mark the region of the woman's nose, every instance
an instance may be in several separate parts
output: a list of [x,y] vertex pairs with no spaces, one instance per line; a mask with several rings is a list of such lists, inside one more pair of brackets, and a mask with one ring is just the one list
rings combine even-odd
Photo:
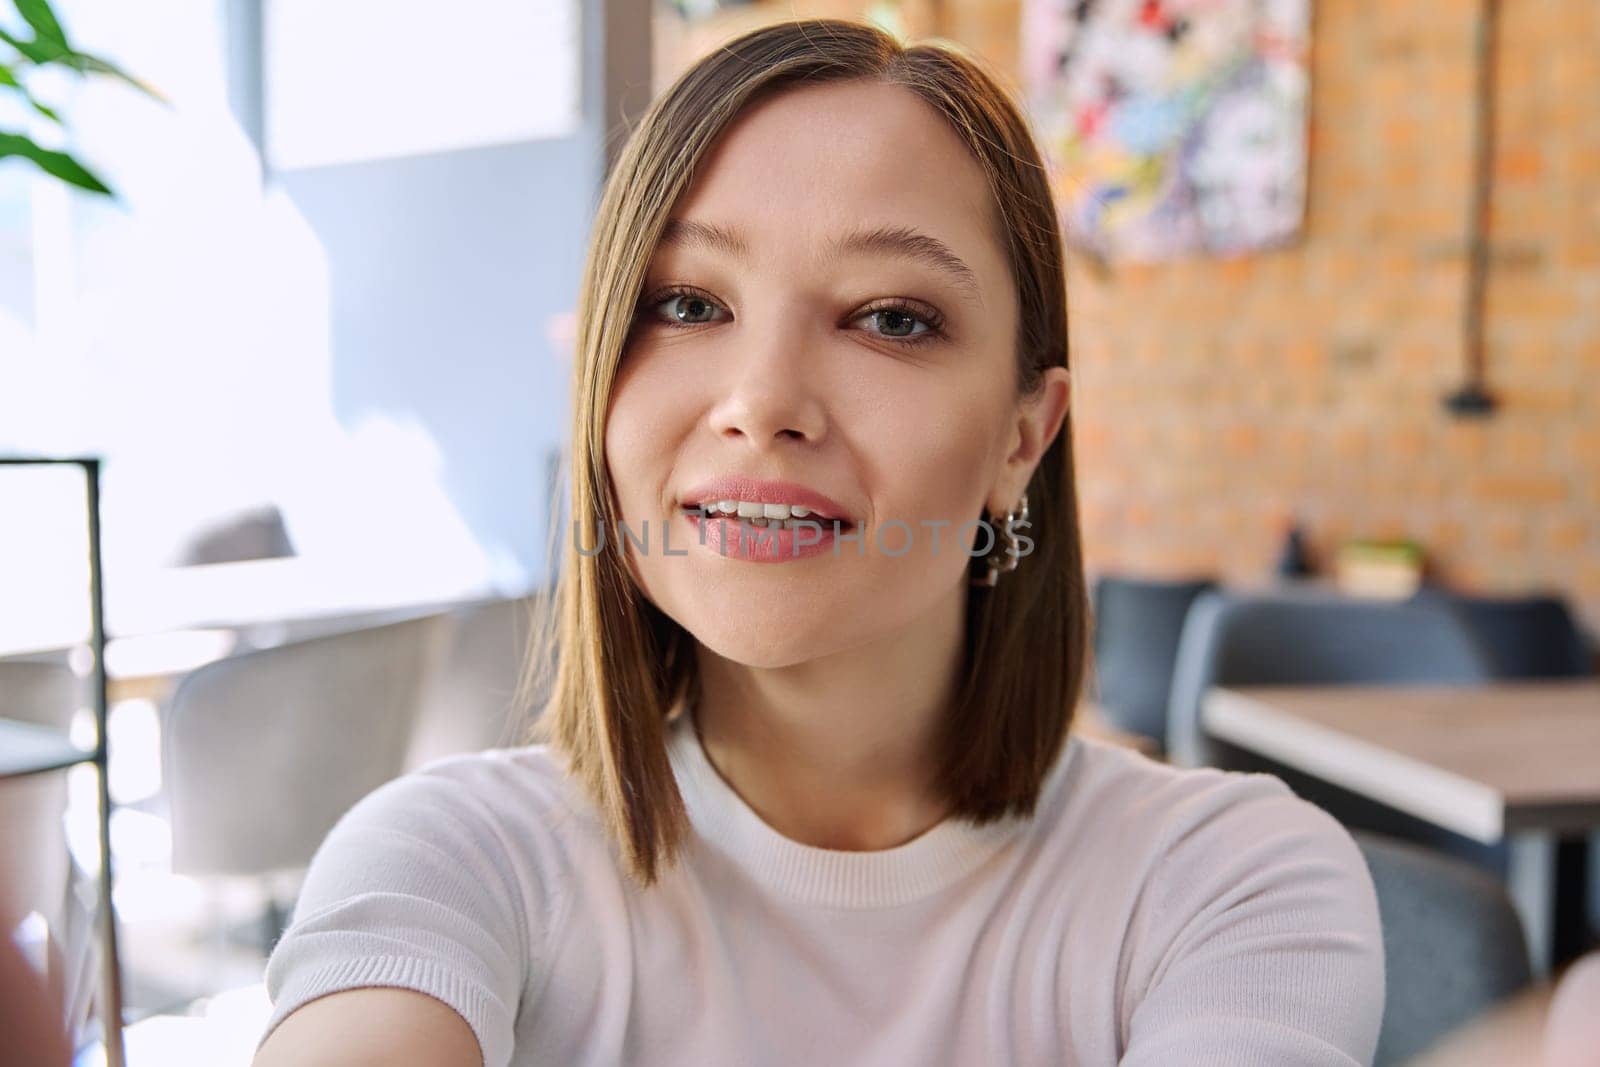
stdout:
[[728,375],[717,402],[712,407],[709,419],[711,428],[722,437],[745,436],[752,444],[763,445],[785,437],[817,443],[826,433],[826,409],[815,388],[814,367],[809,366],[806,342],[791,330],[775,330],[740,351],[728,364]]

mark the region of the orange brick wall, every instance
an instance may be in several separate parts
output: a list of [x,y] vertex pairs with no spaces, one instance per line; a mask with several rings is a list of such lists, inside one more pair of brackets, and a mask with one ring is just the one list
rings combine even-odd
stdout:
[[[1489,387],[1501,405],[1487,421],[1452,418],[1439,400],[1460,381],[1472,148],[1475,0],[1438,0],[1425,4],[1314,0],[1310,184],[1304,237],[1293,249],[1241,258],[1118,268],[1105,278],[1075,255],[1069,273],[1080,490],[1089,567],[1165,575],[1205,572],[1239,582],[1266,576],[1275,560],[1284,519],[1292,512],[1306,520],[1312,554],[1324,567],[1344,537],[1411,536],[1425,545],[1438,578],[1459,588],[1489,591],[1556,590],[1569,596],[1592,631],[1600,633],[1600,106],[1600,5],[1593,0],[1506,0],[1501,28],[1498,137],[1486,332]],[[947,0],[915,6],[1016,84],[1017,0]],[[787,13],[840,4],[773,4]]]
[[1310,187],[1304,241],[1289,251],[1227,261],[1195,261],[1120,272],[1102,281],[1080,262],[1068,281],[1080,391],[1075,400],[1087,547],[1092,564],[1161,572],[1210,571],[1237,578],[1265,574],[1275,558],[1282,517],[1294,510],[1307,520],[1313,553],[1324,563],[1348,536],[1410,536],[1425,544],[1438,578],[1462,589],[1501,591],[1550,588],[1570,596],[1592,630],[1600,631],[1600,108],[1600,7],[1591,0],[1509,0],[1503,25],[1486,328],[1488,384],[1502,404],[1489,420],[1455,419],[1439,402],[1460,380],[1472,147],[1473,3],[1376,4],[1363,0],[1315,0]]

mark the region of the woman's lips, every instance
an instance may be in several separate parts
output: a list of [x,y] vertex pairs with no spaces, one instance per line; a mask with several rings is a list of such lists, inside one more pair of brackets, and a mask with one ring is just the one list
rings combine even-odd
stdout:
[[852,528],[850,523],[809,519],[795,520],[804,524],[791,529],[783,525],[762,527],[734,516],[708,515],[697,508],[684,511],[699,543],[718,555],[750,561],[768,563],[789,562],[829,553],[841,556],[837,535]]

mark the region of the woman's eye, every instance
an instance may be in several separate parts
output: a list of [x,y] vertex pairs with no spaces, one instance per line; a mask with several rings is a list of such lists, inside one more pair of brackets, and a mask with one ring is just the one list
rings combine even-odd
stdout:
[[943,319],[938,312],[907,304],[896,304],[868,310],[857,318],[872,322],[872,331],[880,338],[893,341],[904,346],[912,346],[937,341],[945,336],[942,331]]
[[712,317],[719,309],[717,305],[705,297],[692,293],[668,294],[652,305],[653,310],[665,309],[665,315],[670,325],[697,325],[717,321]]
[[[882,336],[895,340],[917,338],[932,331],[933,327],[919,316],[905,309],[887,308],[869,312],[863,318],[873,321],[876,328]],[[915,329],[920,325],[921,329]]]

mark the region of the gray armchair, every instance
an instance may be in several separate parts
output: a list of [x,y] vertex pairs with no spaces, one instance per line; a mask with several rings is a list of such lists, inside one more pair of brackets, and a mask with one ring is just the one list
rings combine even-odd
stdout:
[[1458,613],[1489,655],[1496,678],[1521,679],[1580,677],[1594,674],[1594,651],[1563,597],[1556,595],[1508,596],[1475,595],[1443,590],[1427,590],[1419,594],[1417,600],[1441,604]]
[[1353,834],[1373,876],[1382,924],[1386,973],[1385,1012],[1374,1064],[1378,1067],[1405,1063],[1447,1035],[1529,984],[1531,978],[1528,952],[1521,924],[1500,882],[1470,865],[1421,847],[1370,833]]
[[405,770],[412,770],[442,756],[522,744],[523,732],[546,694],[531,693],[526,704],[516,704],[520,682],[531,657],[545,607],[536,593],[513,599],[497,599],[468,605],[451,612],[450,634],[437,668],[429,678],[405,760]]
[[1316,590],[1266,593],[1206,592],[1189,609],[1179,644],[1168,713],[1168,752],[1173,761],[1185,766],[1224,765],[1229,753],[1201,729],[1200,708],[1206,690],[1215,685],[1411,683],[1422,684],[1484,684],[1494,676],[1490,659],[1462,619],[1447,607],[1434,603],[1367,600]]
[[1211,579],[1161,580],[1118,575],[1100,576],[1093,585],[1094,694],[1108,722],[1122,730],[1147,737],[1164,747],[1167,741],[1167,717],[1175,662],[1185,618],[1196,596],[1216,587]]
[[1500,874],[1509,866],[1505,844],[1487,845],[1206,735],[1201,723],[1201,704],[1207,690],[1214,685],[1374,684],[1486,684],[1494,678],[1490,659],[1461,616],[1440,603],[1354,598],[1319,589],[1287,589],[1267,592],[1211,591],[1199,596],[1189,611],[1180,642],[1169,710],[1168,756],[1176,763],[1275,774],[1301,796],[1323,807],[1346,824],[1428,844]]
[[257,947],[268,950],[286,924],[286,909],[280,904],[273,878],[301,873],[337,819],[366,794],[403,772],[424,691],[449,634],[448,615],[441,614],[252,651],[207,664],[185,677],[172,694],[163,732],[163,782],[170,804],[173,871],[181,874],[250,876],[266,891]]

